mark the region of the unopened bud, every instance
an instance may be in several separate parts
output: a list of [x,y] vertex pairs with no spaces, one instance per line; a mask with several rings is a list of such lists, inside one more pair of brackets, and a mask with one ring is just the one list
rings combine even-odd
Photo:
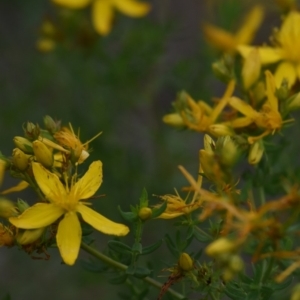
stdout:
[[221,237],[213,242],[207,246],[205,251],[207,255],[214,257],[231,252],[235,249],[236,246],[235,243],[224,237]]
[[220,60],[212,64],[212,69],[217,78],[221,80],[223,82],[227,83],[234,78],[233,65],[232,60],[229,55],[227,55]]
[[32,140],[37,138],[38,137],[40,133],[40,129],[38,125],[36,125],[31,122],[27,122],[24,126],[23,124],[23,129],[25,133],[25,136]]
[[36,43],[36,49],[41,52],[43,53],[47,53],[52,51],[54,50],[56,45],[55,41],[51,38],[40,38]]
[[16,147],[23,151],[24,152],[28,154],[32,154],[33,152],[32,143],[27,139],[23,137],[17,136],[13,138],[13,140]]
[[176,127],[180,127],[184,126],[184,123],[182,117],[177,113],[171,113],[173,114],[168,114],[163,117],[163,122],[169,125]]
[[215,149],[215,145],[216,146],[214,141],[209,135],[205,134],[204,137],[204,148],[206,152],[210,154],[214,154]]
[[297,93],[287,100],[287,104],[286,105],[288,112],[299,109],[300,107],[300,93]]
[[60,129],[60,122],[55,122],[50,116],[46,115],[43,120],[44,120],[44,123],[46,128],[49,132],[53,134]]
[[209,126],[209,132],[215,136],[219,137],[228,135],[230,136],[234,135],[234,132],[231,127],[223,124],[214,124]]
[[182,269],[184,271],[189,271],[193,269],[193,261],[191,257],[190,258],[189,254],[185,253],[181,253],[178,264],[179,264],[180,269]]
[[17,208],[16,208],[15,204],[11,201],[5,198],[0,198],[0,217],[4,218],[8,218],[17,216],[18,214]]
[[17,242],[22,245],[26,245],[31,244],[38,240],[42,235],[43,235],[45,228],[44,226],[43,228],[23,230],[22,231],[20,230],[17,235],[16,238]]
[[244,264],[244,263],[240,256],[236,255],[232,255],[229,262],[228,267],[234,272],[239,272],[243,270]]
[[13,234],[10,229],[5,226],[4,225],[0,223],[0,246],[5,246],[10,247],[14,245],[14,238]]
[[220,145],[220,157],[222,164],[226,165],[227,166],[233,166],[237,159],[238,159],[240,151],[237,145],[232,138],[233,137],[227,136],[219,138],[217,145],[220,140],[221,147]]
[[37,140],[33,142],[33,150],[37,161],[47,168],[51,168],[53,164],[53,155],[51,150],[42,142],[38,140]]
[[248,163],[254,165],[259,163],[262,157],[264,152],[264,147],[263,142],[262,140],[258,140],[254,142],[250,147],[248,158]]
[[222,273],[222,279],[225,281],[223,282],[228,282],[234,278],[235,274],[230,268],[225,268]]
[[24,212],[24,211],[30,207],[28,204],[28,203],[21,199],[18,199],[17,202],[17,207],[20,213],[20,214]]
[[13,165],[19,170],[21,171],[25,171],[27,168],[29,164],[29,158],[30,156],[25,154],[23,151],[18,148],[14,148],[16,149],[13,149],[12,158]]
[[144,221],[145,221],[151,218],[152,214],[152,210],[148,207],[143,207],[139,210],[138,214],[139,218]]

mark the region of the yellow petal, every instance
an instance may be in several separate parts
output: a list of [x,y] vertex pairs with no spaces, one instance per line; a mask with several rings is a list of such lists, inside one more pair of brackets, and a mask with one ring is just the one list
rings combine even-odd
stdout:
[[90,166],[88,170],[84,175],[72,188],[70,192],[70,197],[74,197],[74,199],[86,199],[94,195],[99,188],[102,182],[102,162],[100,161],[94,161]]
[[280,63],[276,70],[274,75],[276,84],[276,86],[278,89],[281,85],[282,81],[284,78],[287,79],[289,88],[290,87],[293,86],[297,78],[296,69],[294,65],[288,62],[284,62]]
[[113,8],[110,2],[111,1],[103,0],[97,0],[93,2],[92,12],[92,16],[93,24],[95,28],[98,33],[105,36],[106,35],[111,31],[112,22],[113,18]]
[[297,73],[298,82],[300,79],[300,63],[296,64],[298,65],[295,65],[296,75]]
[[248,44],[252,41],[257,30],[261,24],[263,19],[264,13],[263,8],[261,5],[257,5],[253,7],[253,8],[246,17],[244,23],[240,29],[235,35],[236,43],[239,44]]
[[0,187],[1,187],[3,180],[6,169],[6,162],[4,160],[0,159]]
[[[283,56],[283,52],[281,48],[263,47],[257,47],[261,60],[262,64],[268,64],[276,62],[284,58]],[[239,53],[245,58],[246,58],[255,47],[241,45],[237,47]]]
[[250,105],[240,99],[236,97],[231,97],[229,103],[231,106],[246,116],[254,120],[260,114],[254,110]]
[[46,169],[39,163],[32,162],[32,168],[35,179],[39,187],[47,199],[52,202],[56,203],[61,202],[61,200],[66,198],[67,194],[65,188],[59,179],[58,176],[50,172]]
[[120,11],[124,14],[129,16],[132,17],[141,17],[145,15],[149,12],[151,7],[150,4],[133,0],[113,0],[114,6]]
[[63,209],[53,204],[43,203],[38,203],[24,211],[20,216],[16,217],[9,218],[9,221],[15,226],[19,228],[28,229],[33,229],[38,228],[45,227],[53,223],[64,213]]
[[77,216],[76,212],[69,212],[65,214],[63,219],[59,224],[56,238],[58,247],[61,255],[64,262],[69,265],[73,265],[77,259],[80,247],[81,240],[82,234],[81,226]]
[[224,51],[233,51],[236,47],[234,36],[230,33],[222,29],[210,24],[207,24],[203,25],[203,31],[205,36],[209,43],[218,48],[219,48]]
[[231,126],[234,128],[238,128],[245,127],[251,124],[252,122],[253,124],[253,119],[248,117],[240,117],[235,119],[231,122]]
[[52,0],[52,2],[58,5],[64,6],[73,9],[80,9],[85,7],[92,1],[90,0]]
[[247,57],[244,62],[242,70],[242,76],[245,89],[247,90],[258,80],[260,73],[261,69],[261,65],[260,56],[258,51],[257,48],[254,48]]
[[0,194],[4,195],[9,193],[22,191],[23,190],[29,186],[29,183],[25,181],[21,181],[18,185],[15,186],[5,190],[0,193]]
[[278,111],[278,100],[276,96],[275,95],[276,88],[275,85],[275,80],[271,72],[267,70],[266,72],[265,70],[266,80],[266,90],[267,100],[271,107],[274,111]]
[[85,222],[89,224],[97,230],[103,233],[111,235],[122,236],[126,235],[129,231],[128,227],[122,224],[118,223],[116,223],[106,218],[90,208],[85,205],[81,204],[80,203],[77,207],[77,211],[81,214]]

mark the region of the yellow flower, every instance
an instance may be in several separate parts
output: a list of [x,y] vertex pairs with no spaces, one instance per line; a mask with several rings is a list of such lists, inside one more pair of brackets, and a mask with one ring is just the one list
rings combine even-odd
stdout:
[[236,51],[238,45],[246,45],[250,43],[253,39],[255,33],[259,27],[262,21],[264,13],[263,8],[259,5],[255,5],[246,17],[243,24],[237,32],[233,34],[215,26],[210,24],[204,24],[203,29],[204,33],[209,43],[223,51],[226,52],[232,53]]
[[141,17],[147,14],[150,9],[150,5],[147,3],[134,0],[51,0],[56,4],[73,9],[80,9],[92,4],[92,18],[93,24],[97,32],[102,35],[107,35],[111,31],[112,23],[114,15],[114,9],[118,10],[124,14],[133,17]]
[[215,107],[210,107],[206,102],[202,101],[196,102],[190,95],[185,92],[181,92],[178,97],[175,103],[175,107],[177,111],[176,118],[174,113],[166,115],[162,118],[164,122],[170,125],[176,126],[176,124],[180,122],[175,123],[173,120],[176,119],[186,126],[190,129],[201,132],[209,132],[214,135],[218,136],[222,133],[227,135],[230,130],[227,126],[223,125],[220,131],[220,126],[216,126],[214,125],[217,121],[218,118],[227,104],[234,90],[235,83],[232,79],[228,85],[226,90],[223,96]]
[[[287,16],[284,21],[279,31],[275,33],[274,37],[275,43],[275,47],[260,47],[258,48],[262,64],[268,64],[277,62],[282,61],[278,66],[274,74],[275,78],[276,86],[280,87],[283,79],[287,78],[289,87],[290,87],[294,84],[297,78],[300,79],[300,13],[296,11],[291,11]],[[247,57],[249,53],[253,50],[253,47],[247,46],[239,46],[238,50],[243,57]]]
[[82,233],[81,227],[77,213],[80,213],[84,221],[89,224],[97,230],[107,234],[121,236],[126,235],[129,231],[128,227],[122,224],[116,223],[106,218],[88,207],[88,203],[81,201],[90,198],[98,189],[102,182],[102,165],[101,161],[95,161],[90,165],[89,169],[82,178],[68,188],[63,185],[57,176],[46,169],[40,164],[33,162],[32,167],[35,179],[41,190],[50,203],[38,203],[26,210],[20,216],[8,219],[14,226],[24,229],[35,229],[45,227],[53,223],[61,217],[63,217],[59,222],[56,238],[58,248],[65,263],[69,265],[73,265],[77,258],[79,251]]
[[245,115],[245,117],[241,117],[236,119],[231,122],[232,127],[237,128],[242,127],[246,127],[252,123],[256,123],[257,127],[265,129],[265,130],[261,135],[254,137],[249,137],[247,141],[251,144],[269,134],[273,133],[281,128],[283,123],[281,115],[279,111],[279,106],[277,97],[275,95],[276,88],[274,78],[271,72],[267,70],[265,73],[266,77],[266,93],[267,99],[259,112],[257,111],[250,105],[240,99],[236,97],[231,97],[229,104],[234,108],[241,113]]

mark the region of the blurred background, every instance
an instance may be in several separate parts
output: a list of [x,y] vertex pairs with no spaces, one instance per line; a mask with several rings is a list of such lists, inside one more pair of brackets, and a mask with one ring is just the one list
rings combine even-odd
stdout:
[[[99,212],[116,221],[122,221],[117,210],[118,204],[127,212],[130,204],[137,204],[143,186],[148,190],[151,205],[157,203],[159,199],[151,196],[172,193],[174,187],[186,186],[186,181],[177,169],[178,164],[184,165],[192,174],[196,174],[198,167],[198,152],[202,144],[202,135],[187,131],[176,130],[162,123],[162,116],[171,111],[177,92],[183,89],[187,91],[195,98],[209,101],[212,97],[221,96],[225,86],[217,81],[211,71],[211,64],[220,54],[205,42],[200,25],[205,21],[233,31],[238,28],[245,14],[254,3],[261,3],[266,9],[265,20],[253,43],[260,43],[267,40],[274,26],[280,23],[280,11],[275,1],[203,0],[147,0],[152,6],[151,12],[144,18],[132,19],[117,12],[112,32],[104,38],[95,33],[90,23],[90,8],[78,11],[70,11],[56,7],[50,0],[1,0],[0,8],[0,151],[9,157],[13,148],[12,137],[23,134],[22,124],[27,121],[41,124],[44,116],[49,115],[67,125],[70,121],[76,131],[80,126],[80,137],[84,143],[102,130],[102,135],[90,144],[93,150],[88,163],[95,159],[101,159],[104,165],[104,181],[98,193],[106,196],[95,200],[94,205]],[[80,258],[73,268],[61,264],[57,249],[49,249],[50,261],[32,258],[16,248],[10,249],[2,248],[0,258],[0,299],[105,299],[117,299],[118,286],[110,286],[105,275],[85,271],[81,263],[88,258],[81,250]],[[37,50],[36,44],[41,35],[42,23],[48,19],[58,26],[59,41],[53,51],[43,52]],[[159,234],[161,239],[168,230],[168,221],[158,220],[145,225],[145,245],[157,240]],[[34,202],[36,195],[29,191],[19,194],[11,194],[10,199],[15,200],[19,197],[29,202]],[[108,237],[95,232],[94,236],[99,250],[105,250]],[[7,178],[2,189],[17,183]],[[153,296],[159,294],[155,289]],[[159,251],[164,251],[164,244]],[[162,282],[168,278],[161,277]]]

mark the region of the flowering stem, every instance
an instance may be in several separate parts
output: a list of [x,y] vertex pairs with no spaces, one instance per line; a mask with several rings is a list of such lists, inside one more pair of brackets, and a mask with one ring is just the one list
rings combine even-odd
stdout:
[[[114,260],[109,257],[98,251],[94,248],[83,242],[81,242],[81,248],[87,252],[91,255],[99,259],[114,268],[125,271],[127,270],[128,266],[125,265]],[[149,284],[159,289],[163,288],[163,284],[149,277],[146,277],[142,279]],[[184,298],[186,297],[172,289],[169,289],[166,291],[178,299],[186,299]]]
[[40,200],[45,201],[45,198],[41,191],[37,185],[32,179],[32,177],[27,174],[29,173],[23,173],[25,174],[25,178],[26,180],[29,184],[34,190],[37,194],[39,196]]

